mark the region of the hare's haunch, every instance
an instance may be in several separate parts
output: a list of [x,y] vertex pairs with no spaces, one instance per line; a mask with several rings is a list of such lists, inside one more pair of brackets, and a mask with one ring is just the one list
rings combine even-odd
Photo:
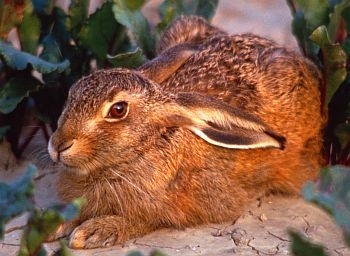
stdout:
[[205,223],[233,220],[238,217],[251,200],[267,193],[298,194],[303,183],[317,176],[320,165],[321,131],[320,99],[319,91],[320,77],[317,69],[311,62],[294,52],[279,46],[271,41],[251,34],[229,35],[196,17],[180,17],[166,29],[158,44],[157,57],[135,70],[119,69],[101,70],[79,80],[70,90],[67,103],[59,120],[57,129],[51,137],[48,148],[51,157],[61,168],[57,185],[59,196],[66,202],[78,197],[86,197],[87,203],[78,219],[60,227],[51,239],[70,234],[69,245],[74,248],[89,248],[113,245],[150,232],[161,227],[171,227],[180,228]]

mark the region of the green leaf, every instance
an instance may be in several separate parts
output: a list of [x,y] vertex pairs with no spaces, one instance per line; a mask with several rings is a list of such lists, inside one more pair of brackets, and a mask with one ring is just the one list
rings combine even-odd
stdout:
[[89,5],[90,1],[88,0],[72,0],[69,9],[69,17],[67,21],[67,26],[70,31],[71,31],[74,38],[78,38],[78,34],[79,34],[82,27],[85,23],[88,16]]
[[64,221],[68,221],[73,219],[78,216],[79,213],[83,205],[84,206],[86,204],[86,200],[83,198],[76,198],[70,203],[66,205],[62,206],[57,206],[53,207],[53,209],[55,209],[59,212],[60,216]]
[[317,60],[317,56],[320,48],[314,43],[309,39],[310,33],[312,32],[308,30],[306,24],[306,20],[304,14],[301,10],[297,10],[294,15],[294,17],[292,23],[292,32],[296,38],[298,42],[300,48],[306,56]]
[[334,10],[333,12],[329,14],[330,18],[330,21],[327,28],[328,28],[329,33],[332,40],[332,42],[334,42],[336,38],[338,29],[342,18],[343,18],[342,15],[345,10],[350,7],[350,1],[348,0],[344,0],[346,1],[342,1],[334,6]]
[[[53,34],[50,33],[42,40],[43,50],[39,57],[42,59],[51,63],[59,63],[63,58],[61,50],[58,43],[54,37]],[[61,72],[55,71],[48,73],[42,75],[42,78],[46,86],[53,86],[57,85],[61,75]],[[70,69],[71,68],[68,68],[65,73],[69,73]]]
[[338,166],[334,166],[322,170],[320,180],[317,184],[309,182],[304,186],[303,191],[304,198],[307,200],[315,203],[323,208],[332,215],[337,223],[343,228],[345,236],[348,242],[350,242],[350,171],[350,167]]
[[340,86],[345,79],[347,74],[346,66],[347,62],[347,58],[346,54],[343,49],[339,44],[332,44],[326,28],[324,25],[319,27],[311,34],[310,39],[312,40],[321,47],[323,58],[324,71],[326,80],[327,90],[325,101],[325,106],[327,107],[333,96]]
[[297,0],[297,3],[299,7],[303,12],[305,17],[306,22],[306,26],[309,31],[312,31],[319,26],[323,24],[328,24],[329,20],[329,16],[330,8],[328,0]]
[[289,236],[290,235],[292,239],[291,250],[294,256],[306,256],[304,255],[311,256],[327,256],[323,247],[319,245],[316,245],[308,241],[296,232],[289,232]]
[[66,221],[72,220],[77,217],[82,206],[86,201],[82,199],[76,199],[71,203],[64,205],[57,205],[45,210],[40,210],[34,209],[28,221],[28,226],[23,233],[21,241],[20,254],[18,255],[36,255],[39,253],[43,253],[45,252],[42,245],[50,234],[62,223]]
[[[163,253],[158,250],[154,250],[150,252],[149,256],[165,256],[167,255]],[[145,255],[138,251],[133,251],[129,252],[126,256],[143,256]]]
[[[71,47],[72,40],[72,36],[73,32],[69,30],[67,23],[69,23],[69,20],[67,15],[61,8],[55,7],[54,7],[51,15],[50,16],[52,19],[52,23],[46,24],[50,26],[46,27],[45,34],[52,34],[60,46],[61,51],[64,52],[65,49]],[[41,22],[45,23],[45,20]]]
[[122,27],[118,24],[114,18],[114,15],[112,11],[112,2],[106,2],[103,6],[90,16],[88,20],[86,25],[82,29],[80,35],[81,42],[84,46],[92,51],[97,57],[101,61],[105,60],[108,53],[112,54],[115,49],[119,47],[122,40],[125,36],[125,32]]
[[323,24],[328,24],[329,20],[328,14],[330,10],[328,0],[296,0],[298,7],[297,11],[292,10],[293,17],[292,26],[292,32],[297,37],[298,43],[304,54],[314,60],[318,60],[319,47],[315,44],[309,39],[310,34],[318,27]]
[[211,20],[214,15],[218,4],[218,0],[211,0],[207,1],[203,0],[199,0],[198,3],[195,14],[203,17],[209,20]]
[[210,1],[200,0],[186,1],[184,0],[180,1],[170,0],[166,0],[160,5],[159,10],[160,14],[162,18],[163,19],[171,13],[173,16],[173,18],[182,14],[189,15],[198,15],[210,20],[213,16],[217,7],[218,1],[216,0],[208,0]]
[[14,77],[7,82],[0,91],[0,113],[7,114],[13,111],[16,107],[24,98],[29,96],[30,93],[38,90],[40,86],[40,82],[33,77],[25,78],[27,77],[22,77],[16,76],[18,77]]
[[65,241],[64,240],[60,240],[60,248],[55,254],[55,255],[64,256],[73,256],[73,255],[68,248]]
[[185,0],[180,1],[172,0],[166,0],[162,2],[159,8],[159,13],[161,17],[161,22],[157,26],[160,33],[173,19],[182,14],[189,15],[198,15],[210,20],[213,16],[217,7],[218,1],[216,0],[211,0],[207,1],[203,0],[185,1]]
[[108,61],[112,63],[114,67],[118,67],[135,68],[147,61],[147,59],[143,54],[141,49],[137,48],[136,50],[132,52],[124,53],[113,56],[108,55]]
[[4,183],[0,182],[0,239],[2,239],[4,234],[4,226],[7,221],[16,216],[26,211],[33,209],[32,198],[34,195],[34,189],[33,178],[36,172],[36,168],[32,165],[29,165],[26,172],[23,176],[16,180],[12,182],[8,183]]
[[25,8],[24,15],[23,19],[19,27],[19,37],[21,42],[22,50],[33,54],[35,51],[39,40],[40,34],[40,22],[38,18],[34,12],[33,11],[33,7],[31,3],[29,2],[26,6]]
[[49,15],[51,12],[54,4],[54,0],[32,0],[32,3],[34,8],[37,13]]
[[56,71],[61,73],[69,67],[69,61],[65,60],[59,63],[51,63],[43,60],[33,55],[18,50],[9,44],[0,41],[0,57],[6,64],[8,66],[13,69],[18,70],[24,70],[30,65],[36,70],[42,73],[48,73]]
[[327,29],[325,25],[322,25],[315,29],[310,36],[310,39],[320,46],[321,48],[331,44],[331,40],[328,33]]
[[127,8],[131,10],[132,11],[138,10],[144,5],[145,1],[146,0],[129,0],[125,2]]
[[131,32],[135,40],[138,45],[149,58],[153,57],[154,47],[155,43],[154,38],[151,33],[148,22],[141,12],[142,11],[136,10],[132,10],[128,9],[128,5],[126,4],[125,0],[114,0],[113,11],[115,19],[121,24],[128,28]]

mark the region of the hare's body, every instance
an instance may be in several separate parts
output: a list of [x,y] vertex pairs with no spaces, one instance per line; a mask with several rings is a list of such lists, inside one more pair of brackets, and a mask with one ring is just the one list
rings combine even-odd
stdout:
[[52,137],[49,146],[50,156],[56,161],[60,160],[66,167],[59,173],[58,191],[63,201],[69,201],[77,197],[85,197],[88,203],[83,209],[80,218],[57,231],[57,236],[69,234],[75,227],[70,240],[71,247],[86,248],[111,245],[152,231],[160,227],[173,227],[180,228],[198,224],[236,219],[252,199],[270,192],[298,194],[301,186],[306,180],[315,179],[320,165],[320,137],[321,123],[319,92],[319,76],[316,68],[301,56],[278,46],[268,40],[250,34],[230,36],[195,17],[182,17],[166,30],[158,46],[159,57],[134,71],[119,69],[99,71],[79,81],[71,90],[66,107],[60,119],[58,129]]

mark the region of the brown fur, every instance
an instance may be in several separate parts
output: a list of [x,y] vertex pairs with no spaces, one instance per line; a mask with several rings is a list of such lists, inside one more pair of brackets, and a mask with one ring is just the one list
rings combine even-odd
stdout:
[[[273,42],[251,34],[237,35],[228,35],[197,17],[181,17],[165,31],[157,49],[159,56],[136,71],[121,69],[102,70],[81,79],[71,89],[66,106],[59,121],[57,130],[51,138],[49,149],[51,156],[62,164],[57,187],[60,196],[65,203],[77,197],[84,197],[88,200],[78,220],[61,227],[53,238],[70,234],[70,246],[76,248],[89,248],[113,245],[150,232],[161,227],[182,228],[203,223],[218,222],[236,219],[253,198],[272,192],[294,195],[298,194],[303,183],[316,177],[320,166],[321,130],[322,120],[320,112],[319,86],[320,76],[315,66],[300,55],[277,45]],[[195,134],[193,128],[203,129],[227,133],[240,129],[248,141],[253,132],[253,143],[257,140],[277,141],[285,150],[269,147],[249,149],[233,149],[212,145]],[[129,113],[126,119],[107,122],[101,113],[106,105],[118,101],[127,101],[130,107]],[[178,48],[180,57],[174,61],[173,47]],[[223,119],[215,124],[218,112]]]

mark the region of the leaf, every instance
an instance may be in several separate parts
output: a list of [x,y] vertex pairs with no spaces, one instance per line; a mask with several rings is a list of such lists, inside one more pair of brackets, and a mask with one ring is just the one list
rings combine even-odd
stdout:
[[43,60],[33,55],[18,50],[9,44],[0,41],[0,56],[2,60],[6,63],[6,65],[13,69],[18,70],[24,70],[30,65],[36,70],[42,73],[49,73],[54,71],[61,72],[65,71],[69,66],[69,61],[65,60],[59,63],[51,63]]
[[[43,50],[39,57],[42,59],[51,63],[59,63],[63,58],[61,50],[58,43],[54,37],[53,34],[49,33],[45,38],[43,38],[42,42]],[[60,78],[60,74],[63,72],[54,71],[53,72],[47,73],[42,75],[42,78],[46,86],[55,86],[57,85]],[[70,68],[68,68],[65,73],[68,73],[70,70]]]
[[335,221],[343,228],[345,236],[349,244],[350,240],[350,171],[350,167],[340,166],[334,166],[322,170],[321,175],[320,182],[317,184],[310,182],[304,186],[303,191],[304,198],[308,201],[314,202],[318,205],[323,208],[333,216]]
[[210,20],[213,16],[217,7],[218,1],[216,0],[211,0],[207,1],[203,0],[185,1],[185,0],[180,1],[172,0],[166,0],[159,6],[159,13],[161,17],[161,22],[157,26],[160,33],[173,19],[182,14],[189,15],[198,15]]
[[331,40],[328,33],[327,29],[325,25],[321,25],[321,26],[314,30],[310,36],[310,39],[320,46],[320,47],[324,47],[331,44]]
[[211,20],[214,15],[218,4],[218,0],[211,0],[207,1],[203,0],[199,0],[195,14],[203,17],[209,20]]
[[53,6],[54,4],[54,0],[32,0],[33,8],[34,6],[35,12],[36,12],[40,14],[44,14],[49,15],[52,11]]
[[346,0],[347,1],[342,1],[334,6],[334,11],[328,15],[330,16],[330,21],[327,28],[328,28],[329,33],[333,43],[336,39],[337,34],[340,23],[342,18],[342,14],[346,9],[350,7],[350,1]]
[[147,61],[147,59],[143,54],[141,49],[137,48],[136,50],[132,52],[124,53],[113,56],[108,55],[107,58],[109,62],[113,64],[114,67],[118,67],[135,68]]
[[33,54],[35,51],[39,40],[41,27],[40,26],[40,22],[38,18],[34,12],[33,11],[33,7],[31,3],[28,3],[25,8],[23,19],[19,27],[19,37],[21,42],[22,50]]
[[72,0],[69,9],[69,17],[67,21],[67,26],[70,31],[71,31],[74,38],[78,38],[78,35],[84,23],[85,23],[88,16],[89,5],[90,1],[88,0]]
[[155,41],[150,30],[149,25],[146,19],[143,15],[140,10],[134,10],[128,9],[128,5],[126,4],[125,0],[114,0],[113,11],[115,19],[121,24],[128,28],[131,32],[137,44],[143,51],[148,58],[153,57]]
[[68,248],[65,241],[64,240],[60,240],[60,248],[56,253],[55,251],[55,255],[64,256],[73,256],[73,255]]
[[146,0],[129,0],[125,2],[127,8],[131,10],[132,11],[138,10],[144,5],[145,1]]
[[67,30],[69,29],[67,23],[69,23],[69,18],[68,20],[67,15],[61,8],[55,7],[54,6],[52,13],[49,17],[53,20],[47,24],[43,20],[42,23],[43,25],[46,24],[45,34],[52,34],[59,45],[62,53],[67,47],[71,47],[72,39],[72,32]]
[[306,256],[304,255],[311,256],[327,256],[323,247],[319,245],[316,245],[308,241],[296,232],[289,232],[289,236],[290,235],[292,239],[291,250],[294,256]]
[[[150,252],[149,256],[165,256],[167,255],[163,253],[158,250],[154,250]],[[140,253],[142,252],[136,251],[131,251],[125,256],[144,256],[144,254]]]
[[[292,33],[296,36],[299,45],[302,50],[306,56],[311,58],[314,60],[318,60],[319,47],[315,44],[309,39],[310,34],[318,27],[323,24],[328,24],[329,20],[328,13],[330,10],[328,0],[296,0],[298,8],[295,12],[292,8],[293,19],[292,24]],[[289,7],[293,8],[290,4]]]
[[319,27],[311,34],[310,39],[320,46],[322,51],[325,76],[326,80],[327,90],[325,101],[325,106],[327,107],[333,96],[338,89],[341,84],[345,79],[347,74],[346,66],[347,62],[347,58],[346,54],[343,49],[339,44],[333,44],[328,34],[327,28],[323,25]]
[[328,24],[329,20],[329,16],[328,15],[330,11],[330,8],[328,0],[297,0],[297,3],[299,7],[303,12],[305,17],[306,22],[306,26],[309,31],[312,31],[319,26],[323,24]]
[[21,240],[20,255],[36,255],[44,250],[42,245],[50,234],[55,230],[56,230],[59,225],[65,221],[72,220],[77,217],[81,208],[85,201],[86,200],[80,199],[76,199],[71,203],[64,205],[57,205],[48,209],[44,210],[33,210],[31,215],[28,221],[28,226],[23,233]]
[[13,111],[16,107],[24,98],[29,96],[30,93],[38,90],[40,86],[40,82],[32,77],[27,78],[25,77],[21,77],[17,76],[9,80],[0,91],[0,113],[7,114]]
[[4,183],[0,182],[0,239],[2,239],[4,234],[4,226],[7,221],[16,216],[26,211],[34,209],[31,201],[34,194],[34,189],[33,178],[36,172],[36,168],[32,165],[29,165],[26,172],[23,176],[16,180],[12,182],[8,183]]
[[125,32],[118,22],[114,19],[114,15],[112,11],[112,3],[107,1],[104,5],[93,14],[89,18],[86,25],[82,29],[79,36],[83,45],[94,53],[101,62],[106,59],[108,53],[113,54],[116,49],[120,47],[121,42],[125,36]]
[[55,209],[58,213],[59,211],[60,218],[65,221],[68,221],[73,219],[77,217],[79,213],[82,206],[86,204],[86,200],[83,198],[76,198],[70,203],[62,206],[62,205],[55,206],[51,209]]

